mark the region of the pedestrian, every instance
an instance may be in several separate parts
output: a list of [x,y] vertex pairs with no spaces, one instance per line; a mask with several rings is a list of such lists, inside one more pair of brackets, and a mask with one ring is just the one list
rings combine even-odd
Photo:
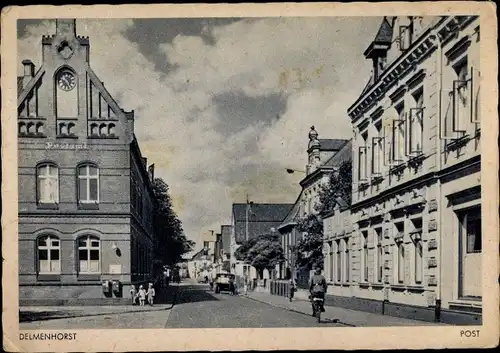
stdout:
[[153,286],[153,283],[149,283],[149,287],[147,293],[146,293],[149,305],[152,306],[153,306],[154,299],[155,295],[155,290]]
[[143,287],[143,285],[140,285],[139,288],[138,294],[140,306],[144,306],[146,297],[146,292]]
[[132,305],[135,305],[137,301],[137,293],[135,285],[131,285],[130,293],[132,300]]
[[245,276],[244,281],[244,295],[246,296],[248,293],[248,278],[249,277]]
[[289,281],[289,298],[290,302],[291,302],[294,296],[294,292],[296,291],[296,282],[294,278],[292,276]]

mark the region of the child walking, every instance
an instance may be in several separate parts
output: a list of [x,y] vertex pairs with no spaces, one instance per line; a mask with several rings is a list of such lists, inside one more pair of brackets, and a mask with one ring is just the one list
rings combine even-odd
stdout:
[[146,292],[147,296],[148,302],[150,306],[154,306],[153,305],[155,294],[155,289],[153,287],[153,283],[149,283],[149,287],[147,293]]
[[140,306],[144,306],[146,297],[146,292],[143,287],[143,285],[140,285],[138,293],[139,298]]

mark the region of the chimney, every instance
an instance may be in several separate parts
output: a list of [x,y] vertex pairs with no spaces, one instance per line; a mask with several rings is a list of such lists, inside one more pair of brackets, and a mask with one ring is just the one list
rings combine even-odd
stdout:
[[27,77],[27,76],[32,77],[34,76],[35,67],[31,60],[26,60],[28,59],[24,60],[23,59],[22,63],[24,67],[24,76]]
[[23,60],[22,63],[24,68],[23,83],[23,87],[26,87],[29,82],[30,82],[34,75],[35,69],[35,67],[31,60]]

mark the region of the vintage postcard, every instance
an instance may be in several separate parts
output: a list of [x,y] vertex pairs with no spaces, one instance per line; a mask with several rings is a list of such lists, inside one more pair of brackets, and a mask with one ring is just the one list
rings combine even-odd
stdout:
[[9,7],[2,10],[2,155],[3,307],[4,349],[11,351],[138,351],[441,348],[492,347],[499,342],[498,244],[498,152],[497,19],[492,2],[336,3],[48,6]]

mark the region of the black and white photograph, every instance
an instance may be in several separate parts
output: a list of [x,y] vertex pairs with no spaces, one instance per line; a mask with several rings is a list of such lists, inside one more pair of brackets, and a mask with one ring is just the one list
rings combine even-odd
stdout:
[[412,328],[437,330],[457,327],[455,341],[478,338],[487,316],[485,304],[485,247],[497,248],[498,214],[486,235],[485,208],[498,209],[498,202],[485,206],[485,191],[498,195],[498,179],[484,179],[484,151],[498,157],[498,146],[484,146],[488,126],[499,127],[495,101],[484,103],[497,69],[490,57],[491,68],[484,65],[483,54],[482,39],[483,19],[478,13],[430,14],[389,11],[370,15],[308,15],[210,16],[167,17],[166,11],[140,16],[82,16],[77,12],[16,18],[15,31],[17,90],[12,82],[11,103],[17,102],[16,134],[2,122],[2,134],[16,136],[17,177],[14,234],[17,261],[15,289],[19,341],[48,340],[68,341],[81,330],[139,329],[143,332],[160,329],[175,335],[176,329],[299,328],[329,329],[339,335],[348,328]]

